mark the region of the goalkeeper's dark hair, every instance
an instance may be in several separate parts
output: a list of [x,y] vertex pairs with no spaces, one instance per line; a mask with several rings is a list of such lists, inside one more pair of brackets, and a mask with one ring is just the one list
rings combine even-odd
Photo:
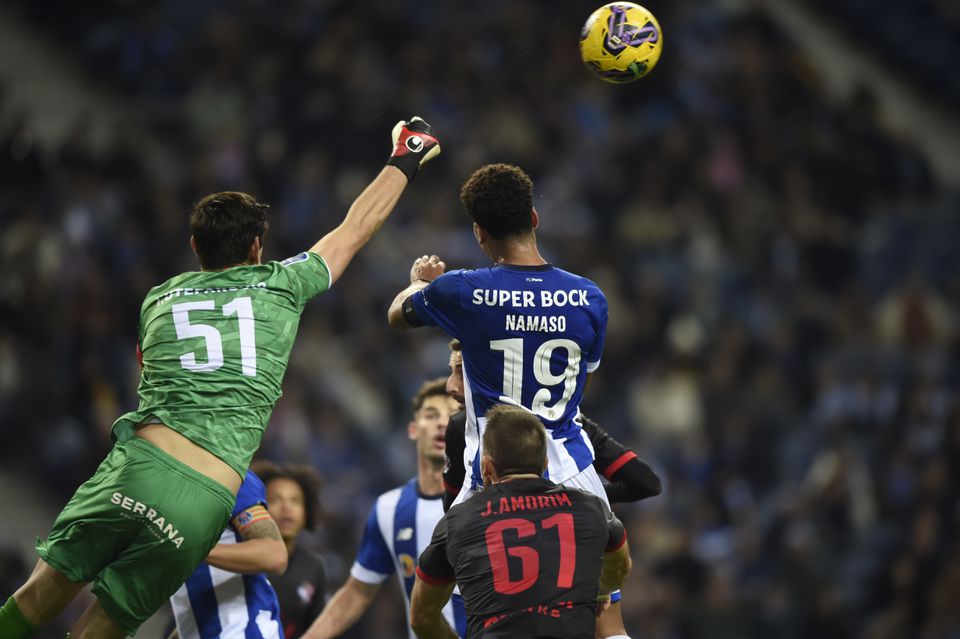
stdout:
[[269,207],[247,193],[226,191],[207,195],[195,205],[190,215],[189,224],[197,250],[198,258],[203,269],[214,270],[248,263],[250,250],[255,238],[260,238],[261,246],[269,226],[266,212]]
[[320,492],[323,482],[320,476],[312,466],[292,464],[279,465],[264,459],[251,464],[251,469],[263,482],[268,489],[270,482],[276,479],[287,479],[298,484],[303,494],[305,511],[305,528],[310,531],[314,530],[318,522],[320,513]]
[[462,186],[460,193],[461,202],[474,222],[494,239],[498,240],[526,235],[532,231],[533,185],[532,181],[520,168],[509,164],[498,163],[484,166],[473,173]]
[[430,397],[438,396],[449,397],[446,388],[446,378],[439,378],[427,381],[423,383],[418,391],[411,400],[412,412],[415,415],[423,406],[426,400]]
[[486,413],[487,421],[482,440],[483,452],[489,456],[500,477],[511,474],[533,474],[542,475],[547,465],[546,433],[543,425],[538,417],[532,413],[519,407],[507,405],[496,405]]

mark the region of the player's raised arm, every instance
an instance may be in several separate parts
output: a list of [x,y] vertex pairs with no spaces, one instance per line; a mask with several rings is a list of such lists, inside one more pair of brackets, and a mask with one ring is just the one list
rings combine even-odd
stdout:
[[318,241],[310,250],[323,258],[330,272],[330,284],[338,279],[352,259],[386,220],[409,181],[414,177],[422,165],[440,153],[440,145],[430,125],[419,117],[415,117],[408,121],[399,121],[392,131],[393,150],[386,166],[353,203],[341,224]]
[[424,325],[408,302],[409,298],[417,292],[422,290],[443,273],[446,267],[445,263],[436,255],[424,256],[415,259],[410,272],[410,284],[397,294],[388,311],[388,323],[393,328],[402,329],[413,328]]

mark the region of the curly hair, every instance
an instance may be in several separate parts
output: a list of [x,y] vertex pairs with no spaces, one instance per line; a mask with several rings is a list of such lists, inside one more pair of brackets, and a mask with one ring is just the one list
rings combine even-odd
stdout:
[[323,481],[311,466],[291,464],[279,465],[269,461],[261,460],[253,463],[250,468],[263,482],[265,486],[275,479],[287,479],[293,481],[299,485],[304,496],[305,518],[305,528],[310,531],[314,530],[319,518],[320,504],[319,496]]
[[219,269],[246,263],[249,258],[250,248],[255,238],[259,237],[262,244],[269,226],[266,212],[269,207],[250,195],[240,192],[220,192],[207,195],[195,205],[189,219],[189,226],[194,239],[201,267],[205,269]]
[[533,206],[533,183],[523,170],[513,165],[498,163],[484,166],[473,173],[462,186],[460,193],[461,202],[474,222],[496,240],[525,235],[533,229],[531,213]]

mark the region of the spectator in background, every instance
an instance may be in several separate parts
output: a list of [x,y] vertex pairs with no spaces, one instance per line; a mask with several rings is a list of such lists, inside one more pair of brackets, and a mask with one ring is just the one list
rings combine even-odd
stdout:
[[304,530],[313,531],[317,522],[320,508],[319,495],[321,480],[317,472],[308,466],[286,465],[281,466],[261,460],[252,466],[265,484],[268,509],[278,526],[288,553],[288,567],[286,573],[270,578],[279,599],[282,624],[285,639],[295,639],[300,636],[323,609],[326,597],[326,573],[321,555],[313,549],[300,542],[300,535]]

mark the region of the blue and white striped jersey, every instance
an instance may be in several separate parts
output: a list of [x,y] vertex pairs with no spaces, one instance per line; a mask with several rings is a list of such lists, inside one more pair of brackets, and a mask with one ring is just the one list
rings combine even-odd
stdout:
[[409,298],[404,307],[408,322],[438,326],[462,343],[466,414],[464,463],[466,470],[465,485],[474,491],[482,487],[479,459],[486,412],[496,404],[512,404],[526,408],[538,416],[548,431],[548,478],[560,484],[589,467],[595,455],[588,438],[581,430],[578,416],[587,374],[599,367],[605,339],[608,311],[604,294],[592,281],[547,264],[540,266],[500,265],[486,269],[449,271]]
[[[413,631],[409,629],[409,615],[410,597],[415,581],[416,563],[421,553],[429,544],[436,524],[443,517],[442,496],[426,497],[419,493],[417,479],[413,478],[404,485],[386,492],[379,496],[371,510],[367,520],[357,557],[351,569],[351,576],[361,582],[369,584],[380,584],[392,573],[397,573],[405,599],[409,635],[411,639],[416,639]],[[466,616],[462,600],[457,596],[444,606],[443,615],[462,639],[466,629]]]
[[[283,639],[278,600],[275,591],[264,574],[241,575],[216,568],[204,562],[200,564],[184,584],[170,599],[180,639]],[[253,472],[248,471],[238,493],[231,520],[244,511],[258,504],[266,505],[265,485]],[[222,533],[219,543],[239,543],[242,539],[231,523]]]

